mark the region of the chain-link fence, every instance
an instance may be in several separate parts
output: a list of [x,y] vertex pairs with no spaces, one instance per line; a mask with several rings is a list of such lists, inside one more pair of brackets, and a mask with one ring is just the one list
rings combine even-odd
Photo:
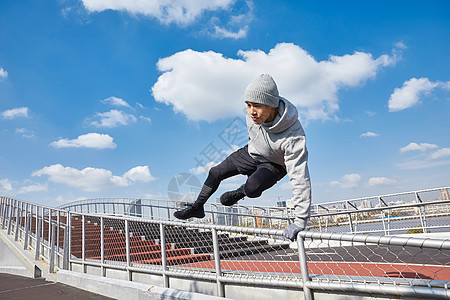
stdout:
[[169,287],[169,278],[201,279],[216,283],[217,288],[216,295],[225,296],[225,286],[230,283],[302,289],[306,299],[311,299],[313,292],[319,290],[337,292],[356,292],[374,295],[404,296],[447,299],[450,295],[449,289],[450,277],[450,240],[444,240],[409,237],[380,236],[360,234],[325,233],[310,231],[300,232],[296,244],[282,238],[282,230],[265,228],[257,218],[255,227],[250,224],[235,226],[151,219],[128,215],[114,216],[92,212],[88,213],[65,211],[34,205],[2,196],[0,213],[2,228],[27,244],[26,249],[34,249],[37,259],[47,259],[51,268],[63,268],[85,272],[97,267],[100,276],[114,276],[111,270],[126,272],[130,281],[140,274],[149,274],[162,277],[164,286]]
[[[312,214],[308,224],[308,231],[343,233],[365,233],[381,235],[394,235],[412,233],[446,232],[450,230],[450,200],[449,187],[440,188],[339,201],[315,204],[311,208]],[[214,203],[207,203],[205,207],[206,217],[202,219],[193,219],[188,222],[258,228],[282,229],[293,220],[293,210],[288,207],[273,207],[237,205],[231,207],[227,207]],[[174,220],[173,212],[181,208],[185,203],[181,201],[123,198],[100,198],[77,201],[67,204],[58,208],[79,212],[97,214],[106,214],[141,217],[156,220]]]

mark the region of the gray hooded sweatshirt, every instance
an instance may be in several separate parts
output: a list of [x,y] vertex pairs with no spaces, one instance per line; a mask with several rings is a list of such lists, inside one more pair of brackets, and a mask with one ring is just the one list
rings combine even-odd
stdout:
[[307,219],[310,215],[311,197],[311,189],[310,178],[307,164],[308,154],[305,142],[305,134],[301,124],[298,118],[298,113],[296,107],[285,98],[280,97],[278,113],[273,121],[259,125],[255,124],[247,111],[246,117],[249,136],[248,150],[250,155],[257,161],[262,162],[271,162],[284,166],[289,177],[293,193],[293,200],[295,216],[295,223],[304,229]]

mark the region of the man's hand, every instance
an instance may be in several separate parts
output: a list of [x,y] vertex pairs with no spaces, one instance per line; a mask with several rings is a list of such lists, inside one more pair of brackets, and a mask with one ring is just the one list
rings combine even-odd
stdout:
[[303,226],[303,228],[299,226],[294,223],[291,224],[285,227],[283,234],[284,237],[292,241],[295,241],[297,237],[297,234],[305,228]]

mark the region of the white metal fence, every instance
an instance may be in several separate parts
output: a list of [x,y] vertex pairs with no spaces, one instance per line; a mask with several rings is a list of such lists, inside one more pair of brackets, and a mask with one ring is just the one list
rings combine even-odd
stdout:
[[[383,235],[393,235],[405,233],[424,233],[444,231],[450,231],[450,200],[449,187],[438,188],[370,197],[316,204],[312,205],[312,215],[308,223],[308,231],[343,233],[365,233]],[[276,229],[282,229],[294,218],[292,209],[285,207],[275,207],[236,205],[232,207],[227,207],[214,203],[206,203],[206,218],[199,220],[194,218],[189,222],[224,225]],[[174,220],[172,214],[185,203],[168,200],[139,199],[131,198],[99,198],[77,201],[64,205],[59,208],[77,212],[106,214],[143,217],[147,219],[162,220]],[[245,200],[239,202],[245,203]]]
[[[226,284],[240,284],[289,288],[302,290],[306,299],[311,299],[314,291],[361,293],[372,295],[405,296],[439,299],[449,299],[450,267],[450,240],[438,240],[410,237],[400,237],[306,231],[300,233],[295,247],[283,238],[281,229],[263,227],[265,221],[258,219],[254,221],[256,225],[236,226],[174,221],[165,219],[163,214],[153,218],[143,218],[144,210],[135,200],[118,204],[100,200],[77,205],[89,206],[89,212],[75,211],[74,206],[69,210],[53,209],[5,197],[0,197],[0,214],[1,228],[24,243],[24,249],[33,249],[37,259],[48,260],[50,271],[60,268],[86,272],[91,268],[98,268],[100,276],[109,276],[112,270],[126,271],[129,280],[135,280],[139,274],[149,274],[161,277],[164,286],[169,287],[169,278],[183,278],[205,280],[216,284],[216,295],[225,296]],[[153,212],[169,210],[167,217],[171,215],[169,206],[160,205],[152,208]],[[223,213],[224,218],[232,218],[236,215]],[[260,213],[249,218],[262,218]]]

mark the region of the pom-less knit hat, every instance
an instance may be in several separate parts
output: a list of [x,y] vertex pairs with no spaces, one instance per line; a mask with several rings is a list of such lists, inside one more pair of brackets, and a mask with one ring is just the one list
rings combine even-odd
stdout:
[[273,107],[278,107],[279,103],[279,93],[275,82],[272,77],[268,74],[261,74],[253,81],[248,85],[245,91],[244,96],[244,101],[247,102],[262,104]]

